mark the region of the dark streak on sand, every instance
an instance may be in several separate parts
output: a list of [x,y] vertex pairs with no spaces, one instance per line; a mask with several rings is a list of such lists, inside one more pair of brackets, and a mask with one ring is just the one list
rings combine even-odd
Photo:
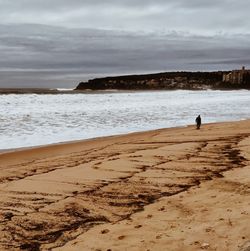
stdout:
[[[155,156],[155,164],[151,165],[139,164],[142,157],[140,144],[154,144],[156,149],[168,144],[191,143],[193,141],[175,142],[151,142],[129,143],[129,150],[125,153],[116,149],[109,149],[108,155],[103,148],[103,155],[100,150],[76,153],[70,156],[57,158],[54,162],[50,160],[41,160],[32,162],[32,169],[27,169],[27,163],[12,166],[13,169],[17,169],[19,173],[1,178],[1,184],[34,176],[51,172],[66,167],[73,167],[92,162],[97,166],[102,164],[103,160],[115,161],[127,154],[134,154],[129,159],[138,161],[138,167],[135,171],[115,180],[105,180],[91,188],[82,190],[83,186],[79,185],[78,190],[66,195],[65,194],[27,193],[9,192],[7,200],[1,202],[0,214],[4,216],[1,220],[1,229],[5,234],[5,238],[0,240],[0,250],[29,250],[35,251],[43,249],[50,250],[54,247],[60,247],[96,225],[109,222],[115,222],[127,219],[134,213],[142,210],[147,205],[164,196],[171,196],[186,191],[192,187],[197,186],[204,181],[223,177],[223,172],[235,168],[244,167],[245,159],[237,148],[238,143],[249,135],[242,135],[234,137],[220,138],[216,140],[199,141],[195,150],[181,155],[176,159],[167,158],[163,156]],[[172,169],[167,164],[173,161],[180,163],[190,162],[202,166],[198,169],[192,168],[193,164],[185,168],[179,167],[174,170],[186,175],[171,177],[172,181],[167,180],[159,184],[156,179],[147,180],[142,174],[148,171],[158,171],[162,173]],[[52,206],[48,211],[46,206],[65,201],[66,207],[54,211]],[[75,199],[78,203],[66,202],[69,198]],[[206,157],[206,161],[202,165],[202,159]],[[212,158],[206,153],[213,154]],[[113,155],[117,158],[110,159]]]

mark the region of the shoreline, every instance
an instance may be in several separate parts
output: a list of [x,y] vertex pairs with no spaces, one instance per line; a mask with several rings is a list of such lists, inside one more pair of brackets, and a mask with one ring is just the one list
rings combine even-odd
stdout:
[[46,88],[42,89],[34,88],[0,88],[0,95],[20,95],[29,94],[44,95],[49,94],[47,95],[51,95],[70,94],[68,95],[77,94],[96,94],[117,93],[124,93],[145,92],[155,92],[166,91],[170,92],[179,91],[243,91],[241,90],[249,91],[249,89],[245,88],[211,88],[189,89],[183,89],[179,88],[171,89],[105,89],[97,90],[87,89],[83,90],[79,89],[80,90],[73,89],[65,90],[52,89]]
[[[157,131],[172,129],[176,129],[185,128],[193,125],[190,124],[190,125],[174,127],[161,128],[149,130],[132,132],[115,134],[90,138],[66,141],[64,141],[52,143],[47,144],[30,146],[17,148],[5,149],[0,149],[0,157],[1,155],[2,154],[16,152],[22,151],[26,151],[34,149],[39,149],[44,148],[57,146],[64,145],[72,145],[86,142],[90,141],[103,140],[115,137],[121,137],[140,134],[148,133],[152,132]],[[214,124],[212,123],[205,123],[208,124]],[[226,122],[220,122],[223,123],[228,123]],[[215,122],[213,123],[218,123],[216,122]]]
[[[131,132],[118,134],[114,134],[105,136],[101,136],[97,137],[89,138],[66,141],[57,142],[53,143],[38,145],[23,147],[14,148],[8,149],[0,149],[0,157],[2,154],[9,153],[27,151],[29,150],[36,149],[46,148],[56,146],[64,145],[68,145],[82,143],[94,140],[101,140],[115,137],[119,137],[133,135],[148,133],[156,131],[168,130],[184,128],[190,127],[194,127],[195,129],[195,124],[188,124],[186,125],[173,127],[159,128],[150,130]],[[250,120],[250,118],[245,118],[243,119],[230,121],[216,122],[205,123],[201,125],[203,126],[207,125],[220,124],[227,123],[231,123]]]
[[19,151],[0,154],[0,228],[0,250],[42,250],[65,251],[81,250],[85,251],[108,250],[116,251],[125,250],[137,251],[154,250],[192,251],[209,250],[226,251],[231,250],[242,251],[250,241],[250,234],[248,220],[250,213],[250,119],[242,121],[203,124],[199,131],[192,125],[187,127],[162,129],[100,138],[28,149]]

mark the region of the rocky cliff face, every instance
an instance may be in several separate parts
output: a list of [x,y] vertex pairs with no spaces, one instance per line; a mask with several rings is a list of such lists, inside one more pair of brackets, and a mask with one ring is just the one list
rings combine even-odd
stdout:
[[82,82],[77,86],[76,90],[84,90],[88,89],[95,90],[114,89],[127,90],[159,90],[163,89],[167,90],[176,89],[182,89],[197,90],[201,89],[214,88],[218,87],[223,86],[222,79],[224,71],[219,71],[217,72],[171,72],[154,74],[140,75],[132,75],[113,77],[99,78],[90,80],[87,82]]

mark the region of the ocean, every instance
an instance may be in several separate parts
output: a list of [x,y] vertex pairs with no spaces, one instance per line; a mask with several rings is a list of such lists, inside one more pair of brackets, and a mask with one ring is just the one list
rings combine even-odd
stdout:
[[245,90],[231,91],[190,91],[179,90],[175,91],[110,92],[83,94],[79,94],[37,95],[33,94],[11,95],[0,95],[0,150],[42,145],[105,136],[163,128],[186,126],[194,123],[195,117],[200,114],[204,123],[241,120],[250,118],[250,91]]

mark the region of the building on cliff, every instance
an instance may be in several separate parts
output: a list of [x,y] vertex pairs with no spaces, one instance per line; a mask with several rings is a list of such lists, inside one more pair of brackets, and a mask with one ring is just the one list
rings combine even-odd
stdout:
[[243,84],[245,81],[246,76],[250,74],[250,70],[246,70],[244,66],[243,66],[241,70],[234,70],[229,73],[224,73],[223,76],[223,82],[227,82],[233,84]]

